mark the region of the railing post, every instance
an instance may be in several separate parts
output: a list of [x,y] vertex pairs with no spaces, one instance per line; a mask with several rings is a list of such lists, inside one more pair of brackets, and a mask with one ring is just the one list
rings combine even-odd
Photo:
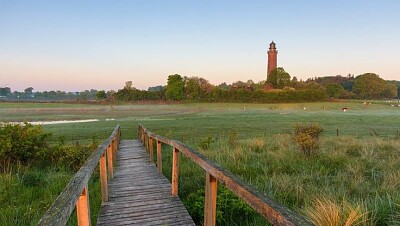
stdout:
[[110,177],[113,178],[113,156],[112,147],[110,144],[107,148],[107,160],[108,172],[110,173]]
[[205,197],[204,214],[204,226],[215,226],[216,224],[216,210],[217,190],[217,179],[207,172],[206,173]]
[[90,211],[89,196],[88,189],[87,185],[86,185],[81,194],[76,204],[77,214],[78,226],[89,226],[91,225],[90,218]]
[[147,135],[145,135],[146,139],[146,150],[148,154],[149,152],[149,138],[151,138]]
[[115,147],[114,140],[115,139],[112,140],[110,146],[111,144],[111,150],[113,158],[113,163],[115,163],[116,158],[115,153],[115,149],[114,145]]
[[153,142],[153,138],[151,137],[149,137],[149,146],[150,158],[150,162],[153,163],[154,163],[154,157]]
[[177,196],[178,195],[178,191],[179,173],[179,150],[175,147],[173,147],[173,151],[172,168],[172,189],[171,193],[173,196]]
[[148,153],[148,150],[147,145],[148,147],[147,137],[145,133],[144,136],[144,141],[143,145],[145,146],[146,153]]
[[101,184],[102,200],[103,202],[107,202],[108,200],[108,193],[107,180],[107,176],[106,159],[106,155],[104,152],[102,156],[100,159],[100,178]]
[[116,160],[117,152],[118,147],[117,144],[115,137],[114,138],[112,142],[113,159],[115,163]]
[[161,141],[158,140],[156,141],[157,145],[157,165],[158,173],[161,174],[162,174],[162,145]]

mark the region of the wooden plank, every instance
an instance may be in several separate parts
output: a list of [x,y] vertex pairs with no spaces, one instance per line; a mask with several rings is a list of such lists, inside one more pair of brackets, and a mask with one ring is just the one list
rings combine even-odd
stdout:
[[[109,201],[102,203],[101,209],[98,216],[97,225],[195,225],[187,211],[178,197],[171,195],[171,185],[167,179],[162,175],[158,174],[157,168],[153,163],[149,163],[149,155],[141,144],[139,140],[131,141],[123,140],[121,142],[114,170],[114,178],[108,182],[109,197]],[[145,144],[148,148],[150,138],[145,139]]]

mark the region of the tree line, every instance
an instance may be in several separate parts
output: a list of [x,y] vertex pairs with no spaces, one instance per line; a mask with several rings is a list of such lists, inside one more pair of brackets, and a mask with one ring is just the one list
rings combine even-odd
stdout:
[[260,81],[256,83],[251,80],[245,81],[238,81],[231,84],[223,83],[216,85],[211,84],[209,81],[201,77],[188,77],[177,74],[173,74],[168,76],[166,85],[161,85],[147,88],[149,90],[141,90],[134,87],[132,81],[127,81],[124,87],[117,91],[93,90],[87,90],[83,92],[72,92],[54,91],[34,92],[32,87],[25,89],[24,92],[16,92],[11,93],[11,89],[7,87],[0,88],[0,98],[17,99],[54,100],[75,100],[79,101],[94,100],[94,99],[108,101],[163,101],[167,100],[174,101],[213,102],[244,102],[267,103],[292,102],[307,102],[322,101],[330,98],[353,99],[383,99],[400,98],[400,81],[386,81],[374,73],[366,73],[356,76],[352,75],[342,76],[341,75],[310,78],[305,81],[299,80],[294,76],[293,78],[281,66],[271,72],[267,80]]
[[251,80],[246,82],[238,81],[231,84],[222,83],[218,85],[213,85],[203,78],[199,77],[188,77],[177,74],[169,75],[165,86],[161,86],[151,87],[147,90],[140,90],[133,87],[131,81],[127,82],[124,88],[117,91],[114,98],[120,101],[149,100],[162,100],[183,101],[206,102],[244,102],[267,103],[292,102],[306,102],[321,101],[330,98],[355,99],[365,99],[400,98],[400,81],[385,81],[376,74],[372,73],[367,73],[354,77],[353,75],[341,76],[342,75],[311,78],[305,81],[299,80],[295,77],[292,78],[284,69],[280,67],[272,71],[266,81],[261,81],[256,83]]
[[[41,92],[39,91],[33,92],[34,88],[30,87],[26,88],[23,92],[16,91],[12,92],[10,87],[2,87],[0,90],[0,99],[9,100],[22,100],[27,101],[32,100],[36,100],[40,101],[41,100],[45,101],[58,100],[70,100],[79,101],[96,100],[98,91],[94,89],[82,91],[83,92],[67,92],[58,90],[54,91],[45,91]],[[112,92],[108,94],[112,97]]]

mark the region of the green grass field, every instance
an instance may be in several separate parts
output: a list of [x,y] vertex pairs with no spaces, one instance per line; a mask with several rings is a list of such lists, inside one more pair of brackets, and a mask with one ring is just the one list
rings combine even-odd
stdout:
[[[121,124],[123,139],[136,139],[137,127],[139,123],[158,134],[184,142],[233,172],[267,195],[281,203],[309,217],[321,209],[319,202],[325,206],[336,207],[344,220],[352,208],[357,210],[363,225],[395,225],[400,222],[400,155],[400,108],[392,107],[387,102],[374,102],[366,107],[361,101],[345,102],[287,104],[145,104],[106,105],[11,103],[0,103],[0,122],[97,119],[97,122],[43,125],[46,131],[53,133],[50,142],[55,143],[60,141],[88,143],[94,140],[100,142],[109,136],[116,124]],[[5,206],[0,207],[0,211],[5,212],[0,221],[18,225],[35,224],[57,194],[67,182],[68,175],[58,172],[44,172],[48,187],[40,189],[46,191],[35,191],[35,187],[25,188],[21,175],[2,173],[1,179],[4,183],[0,199]],[[204,173],[183,157],[180,173],[180,195],[195,218],[199,218],[193,204],[199,198],[192,194],[201,193],[204,181]],[[292,138],[293,126],[302,122],[317,122],[324,128],[321,143],[321,149],[318,155],[307,158],[302,155]],[[221,208],[224,213],[220,213],[224,219],[218,222],[222,225],[232,225],[235,219],[231,210]],[[264,225],[263,221],[252,215],[241,221],[248,225]],[[165,148],[165,175],[169,175],[169,149]],[[29,205],[37,211],[36,215],[24,216],[24,212]],[[210,140],[210,148],[206,150],[200,149],[200,143]],[[35,193],[34,198],[28,198],[18,194]],[[47,188],[53,184],[52,180],[58,181],[56,188]],[[17,196],[11,202],[6,198],[11,196]],[[39,205],[42,196],[49,197]],[[344,107],[348,108],[347,112],[340,111]],[[94,207],[92,213],[97,211],[98,207]]]

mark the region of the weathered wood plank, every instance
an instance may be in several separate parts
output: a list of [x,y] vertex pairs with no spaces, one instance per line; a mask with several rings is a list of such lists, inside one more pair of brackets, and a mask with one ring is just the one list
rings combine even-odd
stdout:
[[156,166],[149,161],[149,155],[139,141],[126,141],[121,141],[112,180],[108,182],[109,201],[102,204],[97,223],[97,225],[195,225],[179,198],[175,196],[171,196],[171,185],[167,179],[162,175],[158,174]]

